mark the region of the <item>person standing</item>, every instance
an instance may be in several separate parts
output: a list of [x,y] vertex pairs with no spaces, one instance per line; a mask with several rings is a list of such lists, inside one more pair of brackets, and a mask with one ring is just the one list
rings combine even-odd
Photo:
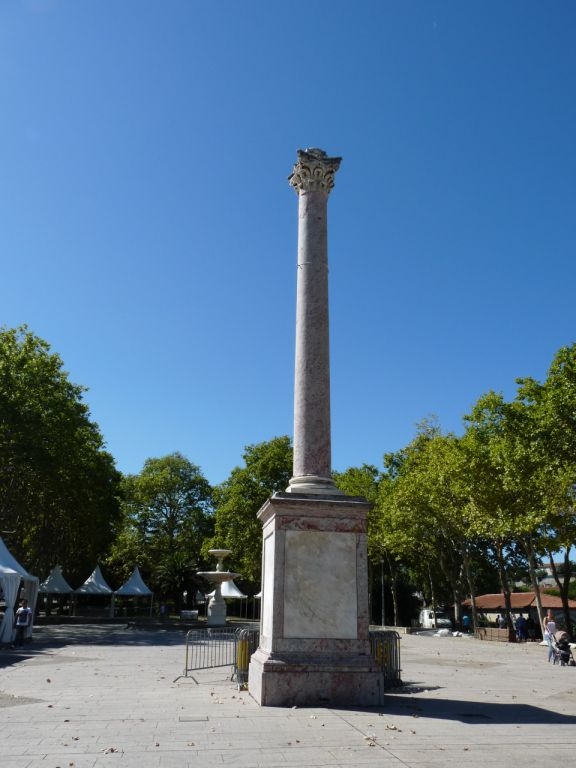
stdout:
[[15,621],[15,647],[21,648],[23,645],[27,629],[31,625],[32,615],[32,611],[28,605],[28,599],[23,599],[20,604],[20,606],[16,612]]
[[554,650],[553,646],[555,633],[557,628],[552,611],[549,609],[546,616],[544,617],[543,624],[544,632],[543,630],[544,639],[548,646],[548,662],[552,661],[554,654]]
[[520,613],[516,621],[516,628],[517,640],[520,642],[526,642],[527,638],[527,622],[522,613]]

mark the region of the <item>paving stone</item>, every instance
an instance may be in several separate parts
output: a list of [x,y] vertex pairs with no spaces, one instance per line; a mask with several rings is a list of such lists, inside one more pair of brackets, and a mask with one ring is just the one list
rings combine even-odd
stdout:
[[537,644],[515,645],[485,642],[466,637],[437,638],[429,635],[408,635],[401,639],[402,688],[388,690],[383,707],[367,709],[347,708],[260,708],[247,692],[238,692],[229,668],[196,671],[193,676],[183,677],[184,633],[176,631],[146,632],[96,625],[92,627],[37,627],[33,643],[23,652],[0,651],[0,767],[5,768],[209,768],[232,765],[236,768],[357,768],[376,765],[393,768],[481,767],[522,763],[524,768],[541,768],[542,762],[571,764],[576,748],[576,668],[553,666],[546,662],[546,650]]

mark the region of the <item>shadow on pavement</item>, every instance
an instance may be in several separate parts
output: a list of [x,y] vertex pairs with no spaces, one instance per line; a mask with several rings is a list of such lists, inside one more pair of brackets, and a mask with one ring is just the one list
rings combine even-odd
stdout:
[[127,625],[90,625],[63,625],[34,628],[33,645],[37,647],[59,647],[70,644],[105,645],[181,645],[185,643],[186,629],[162,628],[150,629]]
[[539,707],[519,703],[473,702],[455,699],[445,699],[427,698],[422,696],[406,698],[406,694],[387,693],[385,697],[385,706],[382,712],[387,715],[410,715],[416,718],[425,718],[449,720],[456,720],[470,724],[493,724],[504,725],[537,724],[576,725],[576,716],[565,715]]
[[0,669],[41,654],[48,651],[72,645],[88,645],[99,646],[103,645],[140,646],[185,646],[186,636],[186,629],[141,629],[124,625],[63,625],[35,627],[32,639],[21,649],[13,649],[6,647],[0,649]]

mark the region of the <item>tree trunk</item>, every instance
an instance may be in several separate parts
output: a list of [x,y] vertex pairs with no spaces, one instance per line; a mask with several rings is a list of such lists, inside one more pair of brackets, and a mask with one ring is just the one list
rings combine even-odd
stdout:
[[430,568],[428,570],[429,581],[431,600],[432,609],[434,617],[434,628],[437,629],[436,620],[436,611],[437,613],[436,600],[435,589],[434,584],[431,573]]
[[566,631],[572,641],[572,623],[568,601],[569,599],[568,594],[570,582],[571,569],[568,549],[564,550],[564,572],[562,576],[558,571],[553,559],[552,554],[549,550],[547,553],[550,558],[550,565],[554,579],[559,589],[562,602],[562,607]]
[[390,575],[390,590],[392,598],[393,608],[393,616],[394,626],[399,626],[399,616],[398,593],[397,588],[398,576],[396,564],[390,556],[388,550],[384,550]]
[[498,571],[504,599],[505,607],[505,614],[508,627],[508,634],[509,642],[515,642],[516,638],[512,618],[510,588],[503,550],[502,542],[495,542],[495,552],[498,565]]
[[543,636],[543,622],[544,612],[542,604],[541,594],[537,576],[537,567],[535,554],[531,537],[527,537],[526,539],[522,539],[521,542],[526,552],[528,561],[530,579],[533,590],[535,594],[539,625]]
[[469,588],[471,603],[472,619],[473,631],[476,632],[478,627],[478,618],[475,593],[476,591],[474,580],[471,572],[469,555],[465,546],[463,552],[463,564],[465,576]]

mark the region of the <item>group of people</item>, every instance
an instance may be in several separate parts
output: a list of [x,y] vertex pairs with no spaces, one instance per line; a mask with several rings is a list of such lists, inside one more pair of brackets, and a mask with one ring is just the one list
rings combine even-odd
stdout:
[[[541,637],[540,632],[532,616],[525,617],[521,612],[514,622],[513,628],[518,642],[536,641]],[[555,656],[555,652],[558,642],[558,628],[552,610],[549,609],[542,622],[543,638],[547,645],[548,651],[548,662],[553,661]],[[500,629],[507,629],[508,623],[505,616],[498,614],[495,621],[495,625]]]
[[532,617],[525,618],[521,612],[515,623],[515,628],[517,640],[519,642],[536,641],[536,623]]
[[[534,619],[529,615],[527,619],[521,612],[514,622],[514,628],[516,636],[516,640],[519,642],[535,641],[536,639],[537,628]],[[505,629],[507,626],[507,619],[499,613],[494,624],[500,629]]]

